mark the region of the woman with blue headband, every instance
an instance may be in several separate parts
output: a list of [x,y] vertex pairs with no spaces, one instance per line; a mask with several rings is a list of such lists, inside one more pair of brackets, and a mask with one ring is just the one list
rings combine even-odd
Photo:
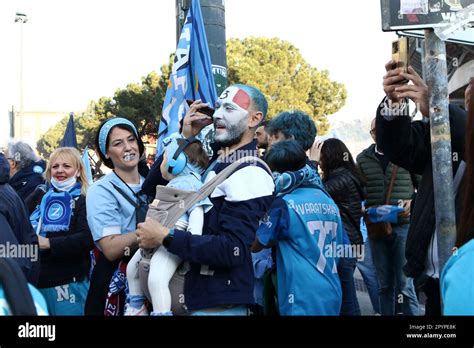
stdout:
[[91,278],[91,283],[86,305],[86,315],[120,315],[123,311],[126,285],[125,280],[126,264],[129,258],[137,248],[137,237],[135,232],[137,223],[144,221],[147,205],[147,196],[141,193],[141,187],[145,178],[139,173],[139,162],[144,152],[144,146],[135,126],[132,122],[123,118],[113,118],[103,122],[99,128],[96,138],[96,146],[98,154],[103,163],[114,171],[93,184],[89,190],[87,197],[87,219],[94,240],[99,251]]

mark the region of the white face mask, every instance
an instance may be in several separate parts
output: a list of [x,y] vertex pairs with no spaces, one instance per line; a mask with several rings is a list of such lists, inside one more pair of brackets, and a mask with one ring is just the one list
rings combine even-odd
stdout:
[[57,190],[66,192],[70,190],[77,182],[77,178],[75,174],[74,176],[70,177],[70,178],[63,181],[59,181],[54,178],[51,178],[51,183]]

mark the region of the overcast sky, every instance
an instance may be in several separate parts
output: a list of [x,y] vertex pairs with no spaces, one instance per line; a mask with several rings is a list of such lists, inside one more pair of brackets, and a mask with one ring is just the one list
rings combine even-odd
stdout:
[[[128,83],[136,82],[153,70],[158,71],[175,49],[175,0],[14,0],[1,0],[0,5],[0,42],[2,54],[0,60],[0,146],[6,142],[8,134],[7,120],[8,112],[12,105],[19,109],[19,79],[20,23],[14,23],[15,13],[20,10],[28,15],[29,21],[23,25],[24,60],[24,111],[79,111],[84,109],[90,100],[96,100],[102,96],[113,96],[116,89],[125,87]],[[331,78],[346,85],[349,96],[347,106],[331,119],[343,119],[366,118],[372,116],[383,92],[381,85],[385,62],[390,59],[390,44],[395,34],[381,32],[379,0],[356,1],[352,0],[327,1],[317,0],[225,0],[227,38],[255,36],[277,37],[288,41],[298,47],[306,60],[314,67],[329,70]]]

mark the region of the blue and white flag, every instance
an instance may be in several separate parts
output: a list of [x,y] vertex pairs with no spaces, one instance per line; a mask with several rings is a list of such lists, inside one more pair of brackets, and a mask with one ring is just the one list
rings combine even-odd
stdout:
[[367,209],[367,214],[369,219],[372,223],[385,222],[397,223],[398,219],[398,214],[404,211],[404,209],[400,207],[396,206],[388,205],[382,205],[384,206],[372,207]]
[[86,149],[85,147],[82,157],[82,160],[86,174],[89,186],[93,184],[93,180],[90,162],[88,151],[88,147],[86,145]]
[[193,0],[185,21],[177,47],[174,62],[168,83],[168,87],[162,110],[162,115],[159,126],[157,144],[157,156],[161,155],[164,149],[163,140],[173,133],[179,132],[180,123],[189,107],[186,103],[186,99],[191,100],[195,100],[199,99],[213,107],[217,99],[217,94],[212,69],[207,39],[203,22],[199,0]]

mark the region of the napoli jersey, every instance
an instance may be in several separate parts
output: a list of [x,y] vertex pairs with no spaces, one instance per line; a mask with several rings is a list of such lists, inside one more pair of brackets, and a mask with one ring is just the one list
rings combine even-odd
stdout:
[[328,194],[317,188],[298,188],[291,193],[276,199],[273,203],[269,213],[268,219],[261,224],[257,232],[257,237],[260,243],[267,246],[276,243],[277,256],[278,296],[280,315],[339,315],[342,299],[342,293],[337,268],[338,257],[336,251],[339,245],[343,244],[343,228],[338,208]]

